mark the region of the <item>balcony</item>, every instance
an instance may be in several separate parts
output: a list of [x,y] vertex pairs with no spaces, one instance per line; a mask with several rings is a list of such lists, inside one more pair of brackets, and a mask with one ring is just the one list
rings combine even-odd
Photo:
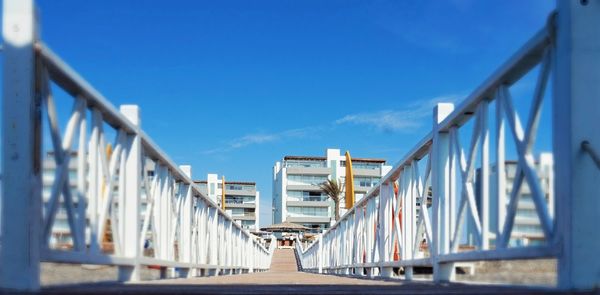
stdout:
[[288,167],[287,169],[287,173],[290,174],[295,174],[314,175],[329,175],[331,171],[331,169],[326,167]]
[[289,216],[288,214],[286,221],[296,223],[328,223],[331,221],[331,217],[317,216]]
[[374,169],[365,169],[355,168],[357,169],[353,169],[353,173],[355,176],[361,176],[376,177],[380,177],[381,175],[381,170],[380,168]]
[[230,202],[226,201],[225,206],[227,208],[256,208],[256,204],[255,203],[241,202]]
[[300,207],[328,207],[330,206],[330,202],[326,201],[287,201],[286,204],[287,206]]
[[287,190],[292,191],[321,191],[321,189],[317,186],[319,185],[303,184],[288,184],[286,187]]
[[246,213],[242,214],[232,214],[231,218],[232,217],[235,220],[256,220],[256,216],[255,213]]

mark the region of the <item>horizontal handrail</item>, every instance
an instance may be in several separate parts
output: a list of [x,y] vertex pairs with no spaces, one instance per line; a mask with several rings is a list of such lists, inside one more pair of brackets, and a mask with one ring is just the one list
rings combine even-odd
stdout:
[[[252,237],[250,233],[240,225],[235,222],[222,208],[202,192],[197,184],[183,172],[165,152],[160,149],[156,143],[142,130],[132,123],[98,91],[57,55],[44,43],[39,42],[34,46],[37,52],[49,73],[51,79],[67,92],[74,97],[80,97],[86,100],[88,108],[97,108],[103,115],[103,119],[114,128],[120,128],[131,134],[139,134],[146,155],[153,160],[160,162],[166,165],[171,173],[173,173],[177,180],[191,186],[194,191],[194,196],[199,197],[210,206],[214,208],[237,228],[241,230],[248,237]],[[265,253],[269,253],[261,244],[253,240]]]
[[[344,274],[352,274],[351,268],[376,268],[386,276],[392,276],[391,267],[409,267],[407,278],[412,277],[412,266],[431,266],[435,263],[503,259],[533,259],[557,256],[558,246],[552,239],[553,231],[551,218],[544,203],[540,185],[534,178],[533,168],[525,159],[532,156],[528,148],[531,144],[531,133],[535,132],[551,62],[551,49],[552,41],[549,28],[544,28],[537,33],[455,108],[449,104],[440,104],[434,114],[434,125],[431,131],[407,152],[381,180],[378,185],[374,187],[316,240],[304,249],[299,245],[297,249],[306,270],[340,271]],[[474,199],[473,176],[478,146],[481,145],[482,169],[486,175],[485,185],[489,185],[490,159],[488,109],[491,100],[497,103],[496,126],[508,125],[518,146],[519,169],[527,175],[527,183],[531,185],[537,212],[540,216],[545,236],[549,241],[546,246],[531,248],[507,248],[500,242],[493,251],[489,249],[489,224],[480,224],[480,217]],[[537,66],[541,67],[527,124],[523,136],[519,119],[515,114],[508,88]],[[440,194],[444,194],[444,203],[452,202],[453,206],[461,202],[458,214],[463,214],[463,208],[475,219],[475,228],[480,249],[466,252],[456,251],[461,238],[455,235],[461,230],[456,224],[461,222],[462,217],[440,217],[444,214],[440,204]],[[470,120],[475,121],[468,150],[463,152],[457,130]],[[418,162],[428,157],[424,176],[420,171]],[[440,242],[437,236],[444,226],[451,229]],[[402,259],[396,260],[390,255],[396,245]],[[461,199],[456,195],[459,191],[447,192],[447,186],[460,187]],[[508,214],[517,214],[512,195]],[[448,251],[435,248],[437,243],[447,243]],[[498,147],[497,156],[504,160],[504,147]],[[504,130],[497,141],[498,145],[504,145]],[[512,224],[503,222],[506,231],[511,232]],[[489,212],[485,211],[481,220],[489,220]],[[427,200],[432,192],[432,206],[427,206]],[[398,191],[394,192],[391,185],[398,183]],[[461,173],[459,181],[452,173]],[[435,216],[433,222],[429,215]],[[394,216],[402,213],[402,217]]]
[[499,86],[504,85],[508,86],[513,84],[521,78],[539,63],[543,57],[545,48],[550,44],[551,40],[550,32],[548,27],[544,27],[531,38],[524,45],[487,79],[470,95],[461,102],[452,113],[445,118],[440,124],[440,131],[448,131],[453,126],[460,126],[466,122],[475,111],[478,104],[484,100],[491,100],[495,95],[494,93]]
[[[491,99],[494,95],[494,91],[502,84],[510,85],[517,81],[540,62],[543,57],[545,48],[550,44],[551,40],[548,28],[546,27],[539,31],[529,40],[494,73],[479,86],[473,93],[463,100],[459,106],[439,124],[439,131],[449,131],[450,127],[463,125],[472,116],[479,102]],[[370,199],[379,195],[380,186],[385,183],[389,183],[398,179],[402,169],[408,165],[414,159],[419,159],[426,153],[432,142],[433,137],[433,133],[430,132],[415,145],[382,179],[378,185],[369,190],[363,198],[355,203],[353,207],[346,212],[336,223],[323,233],[324,236],[337,227],[339,223],[347,218],[355,211],[357,207],[361,207]],[[312,243],[306,250],[310,249],[313,245]]]

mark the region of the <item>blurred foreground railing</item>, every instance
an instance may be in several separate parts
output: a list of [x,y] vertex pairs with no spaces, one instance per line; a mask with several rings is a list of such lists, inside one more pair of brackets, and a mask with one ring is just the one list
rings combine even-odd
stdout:
[[[273,246],[267,250],[260,239],[243,229],[212,200],[203,194],[191,179],[191,167],[176,165],[142,130],[138,106],[126,104],[118,110],[44,44],[39,39],[33,1],[6,0],[3,9],[4,63],[3,80],[2,194],[0,263],[0,288],[39,290],[40,261],[82,264],[118,265],[120,281],[139,281],[141,266],[152,266],[161,269],[161,277],[186,277],[206,275],[233,274],[263,271],[269,269]],[[57,105],[52,84],[71,96],[73,102],[66,126],[61,130],[59,115],[64,106]],[[53,232],[57,226],[57,216],[65,216],[69,240],[58,248]],[[49,134],[52,146],[44,146],[44,131]],[[49,177],[42,179],[43,171],[49,171]],[[47,197],[42,193],[47,188]]]
[[[596,217],[600,212],[600,173],[594,161],[596,153],[590,147],[600,145],[600,133],[596,127],[600,112],[600,1],[558,1],[557,13],[550,16],[548,25],[531,39],[468,97],[456,107],[449,103],[439,103],[433,111],[433,129],[382,179],[381,183],[353,206],[340,220],[304,250],[298,242],[297,248],[304,271],[362,276],[396,277],[401,275],[408,280],[413,279],[413,267],[428,266],[433,268],[433,280],[437,282],[455,280],[455,263],[468,261],[556,258],[558,262],[558,287],[565,289],[591,289],[600,287],[600,260],[597,254],[600,244]],[[529,189],[543,236],[543,243],[538,246],[522,247],[510,244],[519,200],[525,184]],[[551,91],[552,125],[542,127],[551,130],[553,160],[545,185],[540,181],[533,150],[549,79],[553,82]],[[538,73],[528,117],[522,121],[513,103],[510,87],[530,72]],[[514,145],[513,157],[517,159],[514,182],[508,184],[505,165],[507,145]],[[467,224],[476,241],[471,247],[458,248],[465,238]],[[471,139],[465,150],[461,142],[461,131]],[[581,149],[584,141],[586,150]]]

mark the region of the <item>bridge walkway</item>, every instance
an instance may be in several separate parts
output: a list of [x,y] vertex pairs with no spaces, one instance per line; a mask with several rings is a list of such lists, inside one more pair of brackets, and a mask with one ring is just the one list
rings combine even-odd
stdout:
[[409,282],[398,280],[379,280],[309,273],[298,271],[294,249],[278,249],[274,252],[271,268],[269,272],[209,277],[202,277],[186,279],[173,279],[153,281],[148,281],[132,284],[108,283],[75,285],[44,288],[42,292],[46,294],[199,294],[347,294],[445,294],[449,293],[476,294],[546,294],[550,289],[540,289],[494,286],[488,285],[471,285],[455,283],[442,285],[426,282]]

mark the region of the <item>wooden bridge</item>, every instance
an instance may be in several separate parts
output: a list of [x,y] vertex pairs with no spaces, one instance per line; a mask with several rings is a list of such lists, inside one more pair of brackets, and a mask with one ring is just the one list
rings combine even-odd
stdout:
[[[115,106],[40,39],[39,11],[32,0],[3,0],[1,143],[0,236],[0,290],[40,292],[50,294],[336,294],[471,293],[475,294],[538,293],[586,290],[597,293],[600,287],[600,235],[598,229],[600,166],[600,133],[597,128],[600,112],[600,0],[560,0],[545,25],[459,104],[438,103],[432,111],[432,127],[369,192],[306,248],[276,249],[276,244],[252,235],[192,180],[191,166],[176,164],[143,129],[138,105]],[[461,283],[455,270],[462,263],[485,263],[510,260],[555,261],[555,289]],[[40,271],[44,263],[103,266],[118,271],[118,282],[51,286],[41,284]],[[542,182],[537,173],[534,147],[544,103],[550,104],[552,152],[552,176]],[[528,186],[529,217],[540,222],[543,238],[539,246],[511,243],[523,187]],[[526,74],[537,78],[528,103],[526,94],[516,100],[530,106],[527,118],[518,113],[511,93],[519,91]],[[60,216],[71,236],[67,248],[53,242],[53,231]],[[70,103],[72,112],[58,112],[53,89]],[[160,270],[161,280],[142,281],[141,273],[149,269]],[[464,249],[467,221],[472,225],[473,241]],[[506,162],[512,158],[516,167],[514,179],[508,176]],[[110,233],[113,249],[102,248],[106,231]],[[423,267],[432,271],[427,277],[416,272]],[[181,138],[194,135],[180,126]],[[75,266],[80,277],[92,278]],[[106,143],[115,143],[109,156]],[[520,277],[532,277],[532,272],[524,272]],[[491,275],[498,276],[498,268],[494,268]],[[436,87],[434,81],[424,87]]]
[[269,272],[234,275],[203,277],[188,279],[175,279],[148,281],[133,284],[123,283],[86,284],[42,288],[42,294],[105,294],[109,293],[126,294],[353,294],[445,294],[450,293],[473,294],[544,294],[552,290],[543,288],[513,287],[494,285],[477,285],[456,283],[446,284],[435,284],[431,282],[419,281],[408,282],[396,279],[379,280],[333,275],[316,274],[299,271],[293,249],[276,249]]

